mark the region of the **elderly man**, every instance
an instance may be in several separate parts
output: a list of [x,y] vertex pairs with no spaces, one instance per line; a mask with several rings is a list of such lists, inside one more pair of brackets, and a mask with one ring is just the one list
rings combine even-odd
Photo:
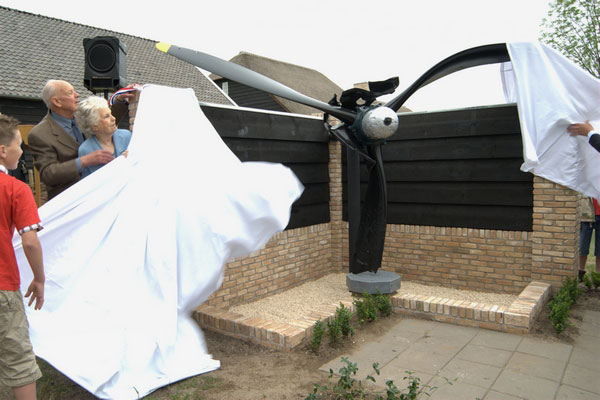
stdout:
[[[107,150],[98,150],[82,157],[78,157],[78,147],[87,137],[78,128],[74,118],[74,113],[79,101],[79,95],[69,82],[58,80],[49,80],[43,88],[42,97],[49,111],[42,121],[33,128],[29,135],[28,143],[36,166],[40,173],[41,180],[46,186],[49,200],[78,181],[84,168],[109,162],[115,157]],[[124,94],[118,100],[113,107],[112,111],[118,121],[127,113],[128,109],[126,102],[121,101],[130,95]]]
[[589,144],[595,148],[596,150],[600,152],[600,135],[598,131],[594,130],[594,128],[588,120],[584,123],[578,123],[572,124],[568,126],[567,131],[573,136],[588,136]]

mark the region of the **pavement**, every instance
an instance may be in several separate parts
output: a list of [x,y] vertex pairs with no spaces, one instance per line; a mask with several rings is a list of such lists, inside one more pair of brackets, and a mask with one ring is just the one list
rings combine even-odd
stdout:
[[[420,384],[430,395],[421,398],[450,400],[454,399],[509,400],[523,399],[534,400],[600,400],[600,312],[585,310],[579,330],[579,335],[572,344],[549,340],[532,335],[507,333],[418,319],[404,319],[376,341],[366,343],[349,354],[338,357],[322,366],[320,370],[327,372],[331,369],[337,374],[342,365],[341,357],[346,357],[359,367],[355,379],[363,380],[364,385],[372,386],[363,379],[370,373],[376,380],[375,386],[383,390],[387,380],[393,380],[395,385],[405,393],[408,385],[407,371],[412,371],[414,377],[420,378]],[[380,376],[376,375],[372,368],[374,362],[379,362]]]

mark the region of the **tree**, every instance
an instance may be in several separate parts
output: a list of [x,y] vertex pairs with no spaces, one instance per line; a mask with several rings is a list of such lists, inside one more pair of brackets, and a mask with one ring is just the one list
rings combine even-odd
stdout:
[[600,22],[600,10],[598,0],[554,0],[550,5],[548,17],[543,19],[541,27],[542,29],[540,41],[549,45],[576,63],[595,77],[600,77],[600,50],[599,46]]

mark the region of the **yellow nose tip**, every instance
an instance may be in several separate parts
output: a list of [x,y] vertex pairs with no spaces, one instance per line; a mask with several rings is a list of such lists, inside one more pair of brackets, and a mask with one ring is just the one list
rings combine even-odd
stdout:
[[169,49],[171,46],[170,44],[162,42],[160,42],[156,44],[156,48],[161,51],[167,53]]

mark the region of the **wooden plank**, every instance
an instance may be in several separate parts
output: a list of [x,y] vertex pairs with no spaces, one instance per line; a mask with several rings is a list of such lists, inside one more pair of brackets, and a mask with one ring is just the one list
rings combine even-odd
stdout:
[[417,139],[487,135],[520,134],[520,127],[516,105],[505,105],[507,106],[473,108],[430,113],[415,113],[399,114],[399,130],[389,141]]
[[330,198],[329,193],[329,186],[327,182],[323,184],[310,184],[306,185],[303,192],[301,196],[294,204],[294,206],[301,206],[313,204],[324,203],[328,203]]
[[[466,183],[461,182],[455,183],[444,182],[426,183],[414,183],[389,183],[387,187],[388,191],[388,204],[401,203],[439,204],[503,206],[516,206],[533,207],[533,189],[531,184],[527,182],[488,182]],[[361,183],[361,200],[365,198],[367,187],[367,183]],[[341,197],[346,201],[346,190]]]
[[[387,182],[438,182],[501,181],[509,181],[532,182],[534,176],[530,173],[521,171],[522,159],[510,159],[484,159],[462,160],[430,160],[398,162],[386,162],[384,166]],[[362,162],[360,172],[361,181],[367,182],[369,172],[368,165]],[[343,171],[343,178],[345,183],[347,178],[344,164]]]
[[329,152],[327,143],[278,141],[272,140],[265,140],[259,139],[255,140],[235,138],[224,138],[224,141],[227,145],[236,155],[241,161],[257,161],[305,163],[321,163],[329,161]]
[[325,129],[322,121],[317,119],[297,116],[228,108],[207,106],[203,105],[202,109],[215,128],[222,137],[284,140],[297,141],[311,141],[327,143],[329,140],[329,136]]
[[290,221],[286,229],[290,229],[330,222],[329,205],[327,202],[318,204],[296,207],[292,207]]
[[532,218],[531,207],[500,207],[444,205],[406,204],[388,205],[388,223],[429,226],[456,227],[461,227],[483,229],[491,229],[515,231],[532,231]]
[[318,183],[329,183],[329,172],[327,163],[287,163],[283,163],[292,170],[298,178],[303,184]]
[[[530,207],[499,207],[477,206],[439,205],[411,204],[390,204],[388,207],[387,224],[400,224],[424,226],[455,227],[516,231],[532,231],[532,215]],[[343,209],[343,219],[347,222],[347,208]]]
[[495,137],[483,136],[452,138],[441,138],[426,140],[412,140],[389,142],[382,147],[382,155],[384,162],[399,161],[432,160],[449,160],[482,159],[513,158],[522,157],[522,144],[518,135],[503,135]]

